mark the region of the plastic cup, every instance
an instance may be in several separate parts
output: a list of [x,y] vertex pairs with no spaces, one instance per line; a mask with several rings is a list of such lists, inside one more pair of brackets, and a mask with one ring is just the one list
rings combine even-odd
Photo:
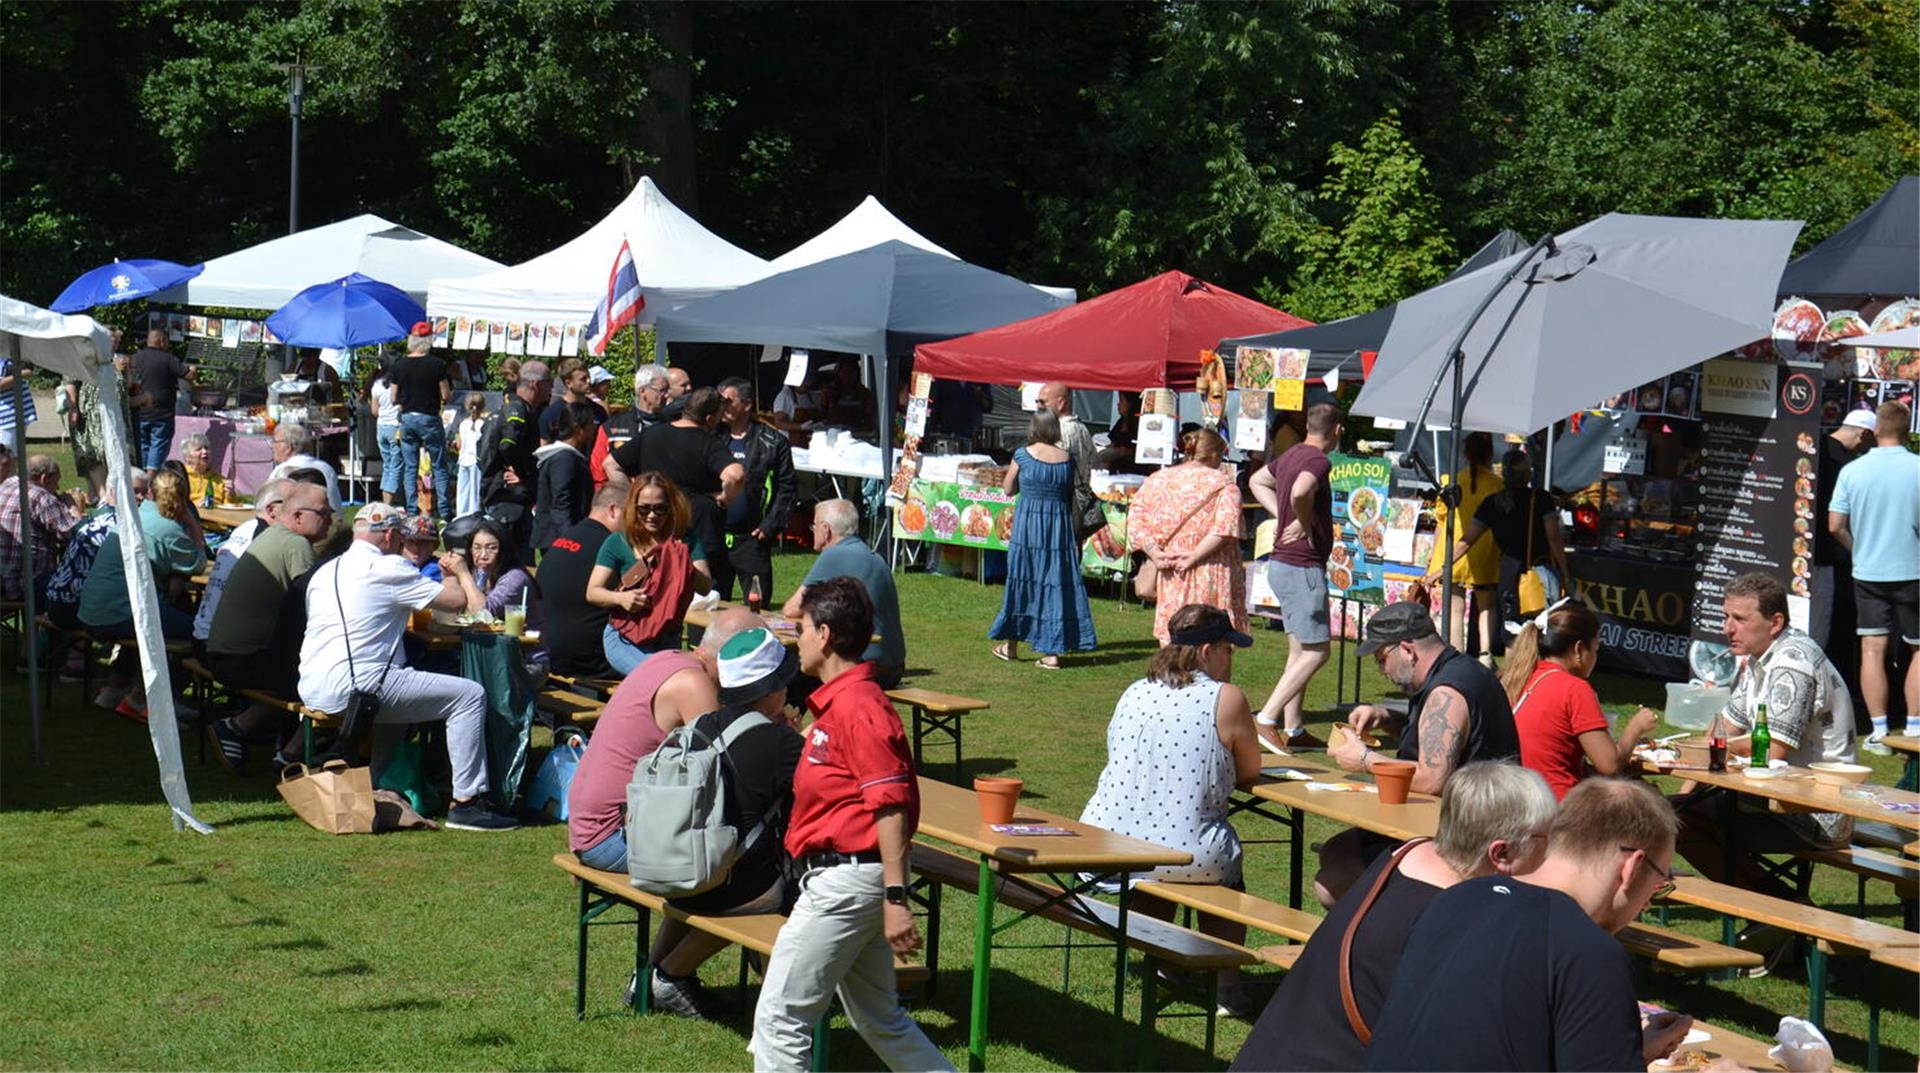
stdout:
[[521,637],[524,631],[526,619],[526,610],[522,607],[510,607],[505,610],[504,617],[504,631],[507,636],[517,638]]
[[432,609],[420,609],[412,612],[410,624],[410,628],[417,632],[425,632],[432,626]]
[[1418,766],[1414,762],[1402,760],[1375,760],[1371,768],[1380,802],[1389,805],[1398,805],[1407,803],[1412,778]]
[[1024,785],[1023,780],[1015,778],[983,776],[974,779],[974,787],[978,799],[982,821],[985,825],[1006,824],[1012,821],[1019,796]]

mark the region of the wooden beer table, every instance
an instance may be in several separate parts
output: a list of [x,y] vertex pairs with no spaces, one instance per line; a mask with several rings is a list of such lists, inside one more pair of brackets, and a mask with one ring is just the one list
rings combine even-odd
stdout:
[[1906,755],[1904,772],[1897,786],[1901,789],[1911,791],[1920,791],[1920,736],[1909,734],[1887,736],[1882,742],[1892,751]]
[[[1263,779],[1247,790],[1256,800],[1285,806],[1289,813],[1279,817],[1248,804],[1239,811],[1254,811],[1285,824],[1290,833],[1289,905],[1296,909],[1301,907],[1305,840],[1305,814],[1312,813],[1345,825],[1359,828],[1401,841],[1434,834],[1438,829],[1439,797],[1410,792],[1406,805],[1388,805],[1381,803],[1371,784],[1353,779],[1320,758],[1263,756]],[[1266,775],[1281,769],[1301,771],[1313,776],[1309,782]],[[1308,790],[1315,783],[1354,787],[1346,791]]]
[[[1783,1066],[1769,1056],[1770,1044],[1703,1021],[1695,1020],[1691,1028],[1707,1035],[1708,1039],[1699,1043],[1679,1045],[1672,1053],[1674,1057],[1683,1058],[1689,1052],[1702,1052],[1709,1058],[1730,1058],[1745,1069],[1760,1071],[1784,1070]],[[1687,1068],[1682,1064],[1673,1064],[1662,1061],[1648,1064],[1649,1073],[1666,1073]]]
[[[947,842],[979,855],[979,869],[969,1035],[969,1069],[985,1070],[991,953],[995,934],[1035,914],[1025,911],[1002,923],[995,923],[995,872],[1014,884],[1020,874],[1046,874],[1065,894],[1042,899],[1080,913],[1115,940],[1114,1015],[1123,1022],[1128,947],[1125,939],[1129,908],[1129,876],[1161,866],[1190,864],[1191,854],[1121,835],[1022,805],[1016,809],[1014,822],[1067,828],[1070,835],[1022,836],[998,832],[982,822],[975,792],[921,776],[919,835]],[[1119,881],[1117,924],[1110,927],[1081,905],[1081,896],[1091,891],[1099,878]],[[1129,1034],[1118,1031],[1115,1046],[1121,1046]],[[1096,881],[1081,880],[1082,872],[1096,875]]]
[[255,507],[247,504],[229,504],[221,506],[207,506],[195,507],[203,524],[231,531],[255,519]]

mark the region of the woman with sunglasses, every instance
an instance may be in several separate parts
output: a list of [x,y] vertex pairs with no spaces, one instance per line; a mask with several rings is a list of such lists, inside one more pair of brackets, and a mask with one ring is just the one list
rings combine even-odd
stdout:
[[604,654],[613,669],[624,677],[654,652],[679,648],[682,619],[693,596],[712,588],[706,550],[697,537],[687,538],[692,511],[686,497],[669,478],[653,470],[635,477],[629,487],[622,531],[610,534],[600,548],[585,594],[592,605],[609,608],[609,621],[603,635]]
[[1512,704],[1522,764],[1542,774],[1557,799],[1563,799],[1576,783],[1590,774],[1614,776],[1625,769],[1636,741],[1658,723],[1659,714],[1643,706],[1627,720],[1616,740],[1589,679],[1597,665],[1600,621],[1594,611],[1569,597],[1548,608],[1524,627],[1510,645],[1500,681]]

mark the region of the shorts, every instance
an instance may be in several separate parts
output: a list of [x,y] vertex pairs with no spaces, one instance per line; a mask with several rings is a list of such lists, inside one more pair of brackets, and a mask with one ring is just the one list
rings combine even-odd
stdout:
[[1895,632],[1909,645],[1920,646],[1920,581],[1873,582],[1855,579],[1857,632],[1858,636],[1884,636]]
[[1330,638],[1329,594],[1324,566],[1303,566],[1277,561],[1268,561],[1267,568],[1269,585],[1280,606],[1280,613],[1285,631],[1297,641],[1307,644],[1328,643]]

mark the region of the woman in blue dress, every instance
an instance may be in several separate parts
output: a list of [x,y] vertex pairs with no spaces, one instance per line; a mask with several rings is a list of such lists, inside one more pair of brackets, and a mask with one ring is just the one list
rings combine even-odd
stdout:
[[1059,653],[1096,648],[1094,625],[1080,569],[1080,547],[1073,530],[1074,467],[1069,453],[1058,445],[1060,438],[1058,418],[1043,407],[1030,420],[1028,445],[1016,451],[1003,483],[1004,492],[1020,494],[1008,543],[1008,564],[1003,606],[988,635],[1001,643],[992,649],[997,659],[1016,661],[1020,642],[1028,643],[1041,656],[1035,665],[1048,670],[1060,668]]

